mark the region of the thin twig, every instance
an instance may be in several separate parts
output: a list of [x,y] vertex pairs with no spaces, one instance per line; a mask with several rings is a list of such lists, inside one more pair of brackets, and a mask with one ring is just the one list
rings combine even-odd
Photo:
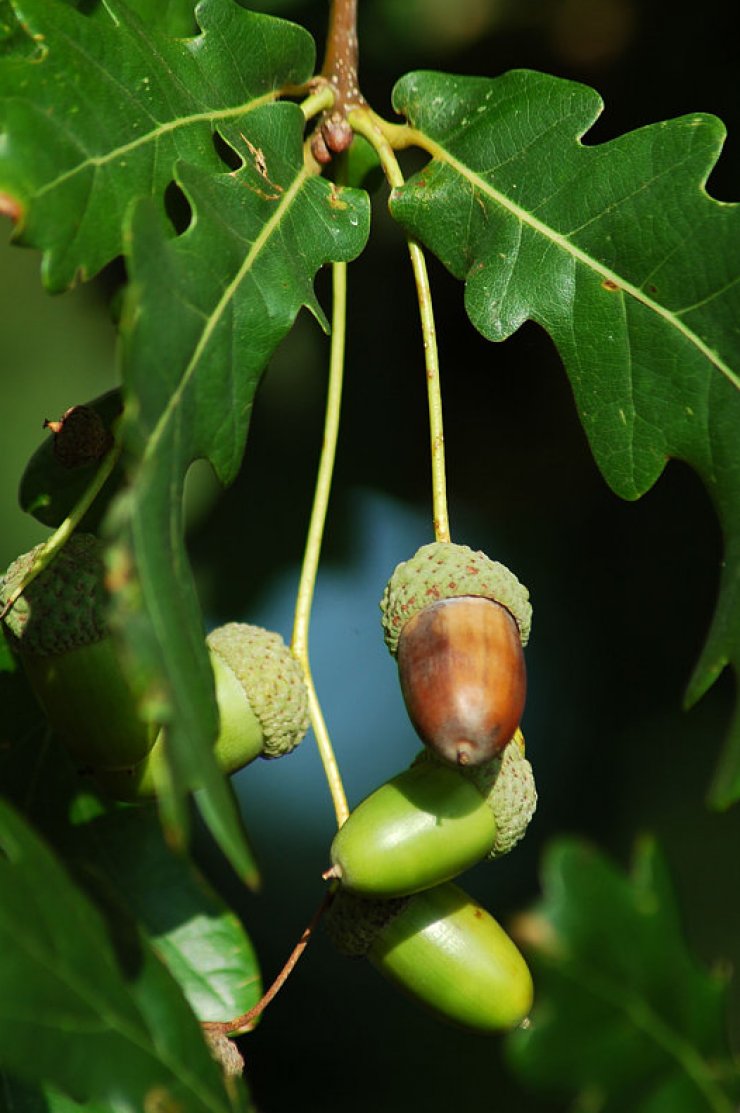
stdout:
[[35,579],[46,569],[66,543],[110,476],[121,454],[121,444],[117,441],[103,459],[92,481],[71,512],[41,547],[32,564],[21,581],[9,596],[0,613],[0,621],[5,618],[21,596]]
[[349,810],[336,758],[321,710],[313,681],[308,652],[308,631],[332,480],[339,429],[344,368],[346,324],[347,268],[345,263],[335,263],[332,268],[333,284],[332,328],[329,375],[323,442],[297,595],[291,648],[302,669],[309,694],[309,705],[314,733],[334,806],[338,827],[346,820]]
[[[409,237],[408,245],[416,286],[420,314],[426,374],[429,419],[434,533],[437,541],[450,542],[450,532],[446,485],[446,469],[442,403],[441,396],[438,350],[432,300],[425,258],[418,243]],[[350,113],[349,122],[354,130],[365,137],[376,150],[387,179],[393,190],[404,185],[404,178],[390,142],[374,113],[367,109],[359,109]]]
[[246,1033],[254,1027],[254,1023],[275,997],[287,980],[300,959],[315,932],[322,917],[334,897],[335,886],[327,891],[310,922],[305,929],[282,969],[260,1001],[244,1014],[227,1022],[202,1022],[202,1028],[208,1031],[236,1035]]

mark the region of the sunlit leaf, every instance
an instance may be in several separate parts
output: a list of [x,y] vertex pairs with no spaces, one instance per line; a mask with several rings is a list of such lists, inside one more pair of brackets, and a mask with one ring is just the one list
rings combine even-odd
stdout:
[[142,196],[156,196],[160,205],[177,161],[182,158],[216,174],[225,167],[213,143],[217,127],[243,120],[255,108],[274,99],[278,88],[306,82],[314,65],[314,44],[307,32],[293,24],[244,10],[232,0],[204,0],[198,9],[199,37],[177,40],[138,18],[122,1],[107,0],[92,18],[65,4],[48,0],[13,0],[13,9],[38,44],[36,57],[0,59],[0,125],[7,135],[0,153],[0,191],[16,199],[24,213],[17,230],[18,241],[42,249],[44,281],[50,290],[63,290],[79,276],[89,277],[121,252],[124,217],[130,204]]

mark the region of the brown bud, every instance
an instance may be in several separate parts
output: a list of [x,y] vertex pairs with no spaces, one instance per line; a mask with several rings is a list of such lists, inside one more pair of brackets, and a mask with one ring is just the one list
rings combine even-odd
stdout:
[[79,405],[69,408],[58,421],[48,420],[44,421],[44,428],[48,428],[54,436],[54,452],[57,459],[62,466],[69,469],[80,467],[99,460],[108,452],[113,442],[112,434],[96,410],[87,405]]
[[425,606],[404,625],[399,641],[397,655],[401,688],[410,718],[421,739],[445,760],[461,765],[476,765],[496,757],[513,736],[523,712],[526,693],[526,673],[519,628],[508,610],[490,599],[458,595]]

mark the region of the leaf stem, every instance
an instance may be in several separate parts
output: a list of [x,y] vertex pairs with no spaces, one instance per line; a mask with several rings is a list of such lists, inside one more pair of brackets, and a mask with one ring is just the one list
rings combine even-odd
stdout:
[[299,104],[305,120],[308,121],[334,104],[335,94],[331,84],[322,79],[317,79],[317,86],[315,90]]
[[317,745],[334,806],[338,827],[343,824],[350,812],[338,766],[313,680],[308,651],[309,624],[333,474],[340,418],[346,334],[347,263],[333,263],[332,268],[333,291],[331,347],[323,443],[316,481],[314,498],[297,594],[291,648],[301,667],[308,690],[311,720]]
[[90,507],[115,468],[121,453],[121,443],[117,440],[103,459],[93,479],[71,512],[44,543],[22,580],[14,589],[0,612],[0,620],[4,619],[21,596],[35,579],[47,568],[67,542]]
[[[437,541],[450,542],[450,531],[446,487],[446,469],[442,401],[441,396],[438,349],[432,299],[425,257],[418,243],[409,237],[407,241],[417,291],[424,350],[429,418],[434,534]],[[390,142],[385,134],[383,123],[372,111],[362,108],[350,113],[348,120],[353,130],[368,140],[376,151],[389,184],[394,189],[404,185],[404,178]]]

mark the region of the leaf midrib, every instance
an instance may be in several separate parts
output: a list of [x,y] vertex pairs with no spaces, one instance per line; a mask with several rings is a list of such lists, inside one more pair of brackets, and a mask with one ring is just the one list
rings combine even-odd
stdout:
[[644,1033],[674,1061],[705,1097],[713,1113],[733,1113],[730,1101],[712,1077],[708,1064],[691,1043],[667,1024],[644,998],[633,996],[620,984],[602,976],[599,972],[571,956],[570,961],[561,968],[561,975],[575,984],[581,989],[621,1013],[634,1028]]
[[411,129],[416,143],[440,162],[445,164],[467,181],[476,190],[514,217],[521,223],[606,281],[615,285],[614,294],[628,295],[661,318],[687,340],[705,358],[735,386],[740,388],[740,374],[736,372],[673,312],[667,309],[639,288],[571,242],[568,238],[540,220],[494,187],[469,166],[453,155],[443,146],[428,135],[415,129]]
[[156,142],[165,135],[182,128],[203,123],[215,123],[243,116],[266,104],[271,103],[281,95],[279,90],[274,90],[257,98],[229,108],[202,111],[179,117],[164,123],[131,141],[109,151],[102,155],[90,156],[72,168],[35,190],[34,198],[38,198],[58,187],[90,168],[100,168],[126,155],[140,147]]
[[183,397],[198,367],[201,356],[234,295],[289,210],[295,198],[310,177],[308,170],[302,166],[294,181],[286,190],[271,217],[266,221],[233,278],[227,285],[213,310],[208,316],[178,385],[170,396],[148,439],[143,460],[156,457],[160,443],[166,432],[170,422],[177,413]]

